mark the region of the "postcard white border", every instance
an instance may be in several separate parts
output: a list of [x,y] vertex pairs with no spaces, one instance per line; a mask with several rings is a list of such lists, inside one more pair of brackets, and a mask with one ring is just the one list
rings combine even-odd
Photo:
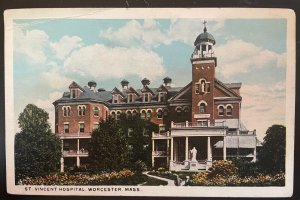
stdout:
[[[65,8],[61,9],[55,8],[49,9],[28,9],[6,10],[4,14],[5,22],[5,111],[6,119],[5,123],[6,127],[6,151],[7,191],[11,194],[36,195],[70,195],[109,196],[166,196],[189,197],[283,197],[287,197],[292,196],[293,192],[294,140],[295,106],[295,57],[296,53],[295,30],[295,14],[293,10],[287,9],[249,8],[169,8],[131,8],[127,9],[123,8],[108,8],[104,9],[86,8]],[[211,187],[193,186],[189,187],[157,186],[135,186],[132,188],[139,188],[139,192],[124,191],[127,186],[90,186],[96,188],[121,188],[121,192],[116,191],[104,192],[59,191],[59,188],[84,188],[86,191],[89,186],[23,186],[15,185],[14,180],[14,125],[13,66],[13,20],[18,19],[42,19],[59,19],[63,18],[72,19],[133,19],[156,18],[162,19],[177,18],[222,19],[230,19],[234,18],[245,19],[262,19],[281,18],[287,20],[287,60],[286,83],[286,129],[287,133],[286,148],[286,183],[284,187]],[[35,191],[35,188],[42,188],[46,189],[57,188],[55,192],[51,191]]]

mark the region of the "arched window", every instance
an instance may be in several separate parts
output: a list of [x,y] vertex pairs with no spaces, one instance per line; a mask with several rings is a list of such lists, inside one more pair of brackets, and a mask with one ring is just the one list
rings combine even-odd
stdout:
[[137,111],[135,110],[132,111],[132,116],[135,117],[137,116]]
[[147,119],[149,119],[151,118],[152,111],[151,110],[147,110],[147,117],[146,115]]
[[199,109],[200,113],[206,113],[206,107],[205,103],[200,103]]
[[163,113],[165,118],[167,115],[168,117],[169,110],[168,109],[164,109]]
[[64,106],[62,107],[63,111],[63,116],[66,117],[70,116],[70,112],[71,108],[70,106]]
[[146,119],[146,112],[147,111],[143,110],[141,112],[141,117],[142,119]]
[[120,119],[121,111],[117,111],[116,114],[116,120],[119,120]]
[[94,116],[98,117],[99,115],[99,108],[98,107],[94,107],[93,113],[94,111]]
[[226,115],[228,116],[232,116],[232,109],[233,109],[232,105],[227,105],[226,108]]
[[116,114],[113,110],[111,113],[111,117],[112,119],[116,119]]
[[127,120],[128,119],[132,119],[132,113],[129,109],[126,113]]
[[189,107],[187,106],[186,105],[183,109],[183,110],[186,115],[189,111]]
[[224,107],[225,106],[221,105],[219,106],[218,107],[218,115],[220,116],[224,116]]
[[163,118],[163,114],[162,109],[158,109],[157,112],[157,117],[158,119],[162,119]]
[[84,116],[85,114],[86,106],[82,105],[79,105],[78,108],[78,115],[80,116]]

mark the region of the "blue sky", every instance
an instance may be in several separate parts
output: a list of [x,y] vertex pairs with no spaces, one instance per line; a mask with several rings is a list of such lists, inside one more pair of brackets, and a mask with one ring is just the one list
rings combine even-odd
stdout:
[[[73,80],[83,86],[90,80],[95,80],[98,86],[110,90],[115,86],[120,86],[120,81],[124,78],[129,80],[131,86],[141,88],[140,80],[145,77],[149,78],[153,87],[159,86],[165,76],[171,77],[175,86],[184,86],[191,81],[191,69],[190,56],[194,49],[193,43],[198,34],[203,32],[203,19],[118,19],[39,19],[37,20],[14,20],[14,77],[15,107],[16,119],[27,103],[33,103],[47,110],[50,114],[50,123],[54,125],[53,101],[61,96],[63,91],[68,91],[68,86]],[[218,59],[217,78],[224,82],[242,82],[241,94],[243,95],[242,112],[242,119],[248,129],[256,129],[261,140],[267,128],[275,123],[284,124],[285,114],[286,43],[287,24],[285,19],[206,19],[208,31],[215,37],[217,43],[214,47],[215,55]]]

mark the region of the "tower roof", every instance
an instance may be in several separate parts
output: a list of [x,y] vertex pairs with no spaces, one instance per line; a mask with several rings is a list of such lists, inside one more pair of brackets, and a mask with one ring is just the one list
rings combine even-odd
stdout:
[[204,21],[204,28],[203,33],[199,34],[196,39],[194,43],[194,47],[195,46],[202,42],[211,42],[214,46],[216,42],[213,36],[213,34],[212,36],[209,32],[208,34],[206,26],[206,21]]

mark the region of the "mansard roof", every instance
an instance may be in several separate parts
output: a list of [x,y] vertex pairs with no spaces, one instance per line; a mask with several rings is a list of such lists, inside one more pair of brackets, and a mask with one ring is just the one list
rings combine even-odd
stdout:
[[111,92],[111,94],[120,94],[123,98],[125,96],[116,86]]
[[127,92],[125,93],[135,93],[138,97],[139,95],[139,93],[132,87],[131,87],[125,91]]
[[147,92],[152,94],[153,96],[154,94],[154,93],[146,84],[141,91],[143,93],[147,93]]
[[84,89],[78,84],[74,81],[69,85],[69,89],[73,88],[77,88],[81,90],[82,91],[84,91]]

